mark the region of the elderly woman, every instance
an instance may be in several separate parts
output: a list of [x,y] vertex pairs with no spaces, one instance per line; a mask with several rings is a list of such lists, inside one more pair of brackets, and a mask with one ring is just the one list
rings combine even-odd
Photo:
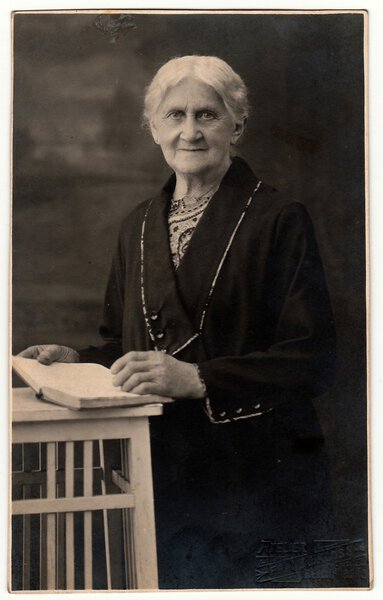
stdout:
[[54,360],[98,362],[111,367],[115,385],[133,393],[172,396],[176,402],[165,407],[164,417],[151,419],[151,434],[160,588],[270,587],[308,585],[304,575],[297,579],[282,570],[273,575],[268,566],[269,549],[276,543],[287,552],[291,546],[308,549],[315,539],[331,536],[331,506],[322,436],[311,401],[332,383],[334,366],[334,327],[326,284],[310,218],[302,204],[290,201],[255,176],[245,161],[234,155],[234,148],[244,130],[248,114],[247,90],[243,81],[228,64],[216,57],[185,56],[171,60],[161,67],[147,89],[144,114],[152,135],[173,173],[160,193],[139,205],[123,222],[106,293],[102,334],[105,346],[77,351],[59,346],[34,346],[23,353],[48,364]]

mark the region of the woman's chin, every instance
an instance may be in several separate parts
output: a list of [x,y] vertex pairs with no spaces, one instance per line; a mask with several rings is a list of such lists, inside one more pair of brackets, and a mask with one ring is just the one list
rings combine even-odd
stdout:
[[193,175],[197,176],[200,174],[205,174],[208,172],[213,172],[218,169],[220,165],[210,164],[207,158],[206,154],[202,153],[197,156],[188,157],[187,159],[179,160],[175,161],[171,166],[173,170],[177,173],[187,175]]

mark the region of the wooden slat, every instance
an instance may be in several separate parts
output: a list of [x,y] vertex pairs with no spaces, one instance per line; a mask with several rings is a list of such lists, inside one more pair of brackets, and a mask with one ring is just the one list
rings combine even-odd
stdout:
[[40,514],[40,589],[43,590],[47,588],[47,525],[47,514]]
[[122,439],[130,436],[130,430],[135,420],[116,416],[115,418],[108,418],[104,420],[86,419],[76,421],[72,420],[65,422],[58,421],[49,423],[49,425],[45,422],[31,422],[13,423],[13,439],[15,443],[33,442],[37,439],[42,442],[79,441],[98,439],[108,440],[111,439]]
[[114,470],[113,468],[112,473],[112,481],[114,485],[119,488],[122,492],[127,493],[131,493],[131,488],[130,483],[123,475],[121,470]]
[[[74,516],[73,512],[68,512],[66,515],[65,530],[66,550],[65,554],[66,568],[66,589],[71,590],[75,588],[74,567]],[[65,498],[73,498],[74,494],[74,442],[66,442],[65,447]]]
[[[31,528],[30,515],[23,515],[23,556],[22,583],[22,590],[30,590],[30,578],[31,546]],[[23,486],[23,498],[26,499],[30,496],[30,485],[27,486]]]
[[[127,589],[126,573],[123,562],[124,552],[124,537],[122,522],[122,516],[125,510],[108,510],[109,551],[111,559],[110,563],[111,573],[111,581],[112,589],[120,590]],[[116,463],[117,454],[120,447],[120,441],[114,440],[103,442],[104,454],[104,463],[105,472],[104,481],[107,494],[116,494],[116,488],[112,481],[112,470]]]
[[[56,517],[54,509],[47,517],[47,589],[52,590],[56,589]],[[50,441],[47,445],[47,502],[52,502],[53,506],[55,504],[56,488],[56,444]],[[43,500],[36,500],[36,502],[43,502]],[[27,500],[25,503],[32,502]]]
[[[66,590],[65,562],[66,551],[65,546],[66,515],[63,513],[58,513],[56,516],[56,552],[57,574],[57,589],[62,590]],[[62,483],[57,485],[57,496],[59,497],[63,495],[64,491],[64,487]]]
[[[134,531],[131,511],[127,510],[123,510],[123,517],[124,546],[125,550],[125,569],[128,589],[134,589],[137,587],[136,578],[135,552],[134,543]],[[122,470],[121,474],[123,479],[130,482],[129,462],[131,443],[131,439],[121,440],[121,461]]]
[[147,419],[135,419],[133,425],[134,427],[129,445],[128,459],[129,463],[129,469],[128,473],[132,491],[135,497],[135,507],[133,512],[134,518],[134,549],[136,572],[136,588],[141,589],[158,589],[157,563],[154,513],[150,447],[149,430]]
[[[28,590],[30,586],[30,517],[26,514],[23,518],[23,541],[22,556],[23,560],[22,573],[22,584],[24,590]],[[27,444],[22,444],[21,449],[21,460],[22,474],[28,468],[26,448]],[[24,500],[28,497],[27,490],[29,486],[22,485],[22,496]]]
[[128,559],[130,574],[130,589],[138,589],[137,578],[137,574],[136,557],[134,535],[134,515],[132,510],[128,509],[124,511],[125,515],[125,522],[127,537]]
[[[84,512],[84,583],[85,589],[92,589],[93,584],[92,567],[92,512],[86,509]],[[83,490],[84,496],[92,496],[93,492],[93,441],[84,441],[84,460],[83,464],[84,474],[84,479]]]
[[[40,589],[43,590],[47,588],[47,519],[47,514],[40,514],[39,511],[35,511],[40,515]],[[46,469],[46,445],[41,445],[41,454],[42,464],[44,464],[44,469]],[[46,478],[45,481],[40,487],[40,499],[46,499],[47,490],[46,489]]]
[[[108,514],[106,509],[104,509],[103,512],[104,539],[105,547],[105,561],[106,565],[107,587],[108,590],[112,589],[111,578],[110,552],[109,535]],[[99,440],[98,443],[99,447],[100,465],[104,473],[105,473],[104,445],[102,440]],[[106,485],[103,477],[101,480],[101,487],[102,495],[105,496],[106,494]]]
[[[39,584],[38,589],[44,590],[47,589],[47,514],[39,514],[39,528],[40,532],[39,541]],[[38,484],[39,492],[39,498],[44,500],[47,496],[47,445],[44,443],[38,443],[39,452],[38,463],[38,470],[30,475],[36,476],[36,483]]]
[[41,499],[17,500],[12,502],[12,514],[16,515],[31,514],[41,514],[65,512],[92,511],[105,509],[109,510],[127,508],[132,508],[135,504],[133,494],[109,494],[105,496],[100,495],[96,496],[52,499],[45,498]]
[[[74,410],[56,405],[52,403],[46,402],[36,397],[35,393],[29,388],[14,388],[12,394],[12,423],[41,422],[45,421],[51,424],[55,421],[78,421],[87,420],[104,421],[121,417],[125,419],[146,416],[162,415],[163,409],[163,402],[169,402],[169,400],[159,396],[142,396],[139,401],[148,401],[148,404],[129,407],[120,407]],[[13,443],[18,442],[13,436]],[[40,438],[36,438],[31,442],[35,442]]]

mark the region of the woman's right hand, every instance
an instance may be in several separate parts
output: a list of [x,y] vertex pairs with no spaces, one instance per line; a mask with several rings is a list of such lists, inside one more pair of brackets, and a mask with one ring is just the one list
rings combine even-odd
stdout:
[[77,363],[79,362],[79,354],[74,349],[64,346],[53,344],[48,344],[44,345],[34,345],[27,348],[18,354],[20,357],[31,358],[37,359],[37,361],[43,364],[48,365],[54,362]]

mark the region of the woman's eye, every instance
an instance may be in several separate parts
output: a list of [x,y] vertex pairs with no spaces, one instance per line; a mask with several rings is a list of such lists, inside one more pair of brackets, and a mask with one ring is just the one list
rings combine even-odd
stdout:
[[183,114],[183,112],[181,111],[173,111],[169,113],[168,116],[169,117],[172,119],[176,120],[180,120],[182,118]]
[[212,120],[216,118],[216,116],[213,112],[207,111],[203,111],[198,115],[201,120]]

